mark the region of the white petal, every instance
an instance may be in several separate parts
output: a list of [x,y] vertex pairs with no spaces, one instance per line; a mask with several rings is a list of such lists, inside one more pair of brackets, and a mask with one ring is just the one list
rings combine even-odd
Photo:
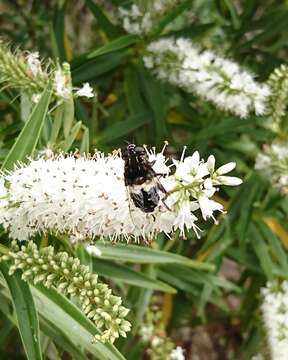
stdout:
[[242,184],[243,181],[240,178],[236,177],[224,176],[221,176],[217,177],[217,179],[221,184],[229,186],[237,186],[241,184]]
[[86,246],[86,249],[87,251],[90,255],[98,257],[102,255],[102,252],[97,246],[93,245],[90,245]]
[[225,174],[231,171],[236,167],[236,163],[234,162],[230,162],[222,166],[217,169],[216,173],[219,175]]
[[212,155],[210,155],[207,160],[207,167],[210,173],[213,173],[215,168],[215,157]]

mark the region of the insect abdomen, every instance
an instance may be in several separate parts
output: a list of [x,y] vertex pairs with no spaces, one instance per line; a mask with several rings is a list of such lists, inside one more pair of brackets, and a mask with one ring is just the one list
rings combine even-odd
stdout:
[[131,192],[131,197],[133,202],[136,207],[147,213],[152,212],[154,211],[158,204],[160,199],[160,197],[156,187],[154,186],[147,191],[143,189],[136,193],[132,191]]

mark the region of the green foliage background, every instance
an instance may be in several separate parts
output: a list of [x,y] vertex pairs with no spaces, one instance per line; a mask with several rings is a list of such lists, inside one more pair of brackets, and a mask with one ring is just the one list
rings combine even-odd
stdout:
[[[194,96],[169,85],[157,82],[143,66],[142,56],[146,43],[165,34],[188,37],[201,46],[214,49],[255,72],[261,81],[265,81],[274,68],[286,62],[287,55],[288,15],[288,1],[228,0],[191,0],[159,21],[159,29],[149,38],[143,38],[125,33],[120,27],[109,20],[116,7],[130,1],[49,1],[1,0],[0,5],[0,37],[10,43],[11,47],[40,52],[41,56],[71,63],[73,85],[79,86],[88,80],[98,91],[98,100],[88,101],[76,100],[74,118],[63,116],[64,109],[47,114],[48,94],[44,95],[27,122],[24,114],[30,113],[25,96],[16,89],[3,88],[0,94],[0,162],[9,169],[17,159],[23,159],[35,149],[45,149],[51,141],[53,125],[62,120],[62,126],[53,144],[54,149],[92,151],[96,148],[108,152],[125,145],[125,141],[160,147],[169,140],[169,154],[178,158],[185,144],[191,152],[198,150],[205,159],[210,153],[215,155],[219,165],[231,161],[237,161],[237,175],[245,180],[242,187],[222,190],[217,196],[228,210],[227,215],[219,217],[219,224],[200,224],[203,230],[200,241],[191,232],[184,241],[176,233],[171,240],[159,235],[151,249],[134,245],[99,245],[104,255],[99,259],[92,259],[81,247],[72,248],[67,239],[51,237],[37,240],[42,247],[48,242],[77,256],[113,286],[114,290],[131,310],[129,318],[133,326],[128,338],[117,341],[114,346],[90,343],[91,337],[95,332],[94,326],[73,303],[55,291],[26,285],[17,277],[7,277],[7,269],[1,264],[0,321],[0,350],[3,357],[11,359],[54,359],[65,358],[86,359],[141,359],[144,351],[136,335],[153,292],[158,290],[163,296],[163,305],[167,330],[189,353],[190,345],[181,343],[181,328],[189,328],[191,332],[202,323],[210,335],[219,359],[248,359],[263,346],[259,304],[259,290],[267,281],[276,278],[288,279],[288,228],[287,223],[288,201],[254,170],[255,157],[265,143],[270,143],[277,136],[287,140],[285,127],[279,136],[268,128],[269,118],[252,116],[243,119],[221,112],[211,105]],[[234,279],[224,271],[229,259],[237,269]],[[1,232],[1,246],[9,246],[7,235]],[[31,330],[38,332],[38,316],[40,324],[40,337],[31,335]],[[189,10],[193,14],[188,22],[183,13]],[[20,332],[26,355],[22,347],[17,326]],[[13,311],[10,293],[15,298]]]

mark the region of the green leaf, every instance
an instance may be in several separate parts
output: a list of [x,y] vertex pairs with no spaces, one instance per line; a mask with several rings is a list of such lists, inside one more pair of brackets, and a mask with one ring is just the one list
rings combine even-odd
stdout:
[[101,47],[86,54],[81,55],[74,60],[73,60],[71,65],[72,69],[74,69],[81,65],[89,60],[92,60],[100,56],[109,54],[126,48],[136,44],[140,39],[137,35],[129,34],[130,35],[125,35],[116,39]]
[[76,123],[71,130],[70,134],[66,137],[65,141],[62,143],[61,148],[64,152],[66,152],[70,149],[78,134],[81,129],[82,125],[82,122],[80,121]]
[[58,3],[58,4],[55,8],[53,22],[53,29],[51,29],[51,37],[53,37],[52,44],[55,46],[53,47],[55,59],[58,59],[61,64],[65,59],[65,50],[64,39],[65,21],[64,16],[65,18],[65,2],[61,3],[63,4]]
[[144,112],[130,117],[126,120],[122,121],[118,121],[118,122],[110,126],[109,126],[104,130],[101,133],[95,140],[96,144],[104,144],[120,138],[128,134],[149,122],[149,112]]
[[72,96],[70,96],[70,98],[64,101],[62,105],[63,107],[63,125],[64,137],[67,138],[72,127],[72,126],[74,119],[74,101]]
[[91,12],[92,12],[96,19],[100,28],[109,36],[107,37],[113,38],[118,37],[119,33],[119,31],[116,26],[114,26],[105,14],[101,7],[91,0],[85,0],[85,1]]
[[22,130],[8,154],[2,166],[2,170],[3,169],[11,170],[17,161],[21,161],[26,162],[27,156],[32,155],[38,142],[47,112],[50,99],[51,95],[51,87],[49,84],[46,89],[43,93],[40,100],[36,105],[33,110],[29,118],[25,124]]
[[270,229],[266,224],[260,221],[257,223],[257,227],[263,235],[267,240],[270,246],[271,250],[271,251],[278,261],[278,262],[281,266],[283,270],[287,275],[288,277],[288,266],[287,255],[284,250],[279,239]]
[[104,360],[126,360],[113,345],[108,343],[104,344],[99,342],[95,343],[92,343],[92,339],[95,334],[99,334],[99,331],[93,323],[88,319],[85,316],[77,307],[64,296],[60,294],[53,288],[47,289],[41,286],[36,288],[32,287],[32,291],[35,301],[36,306],[40,314],[51,323],[65,334],[76,347],[83,347],[88,351],[99,359]]
[[63,114],[64,110],[63,108],[63,104],[61,104],[56,108],[52,126],[51,133],[49,142],[53,145],[57,142],[57,140],[63,121]]
[[18,326],[21,338],[28,360],[41,360],[42,358],[40,346],[39,331],[39,324],[34,302],[30,289],[28,284],[21,279],[21,272],[17,271],[11,277],[9,274],[9,266],[4,263],[0,263],[0,269],[6,281],[10,291],[12,300],[15,310],[18,323]]
[[173,294],[177,292],[174,288],[158,280],[153,279],[142,273],[134,271],[128,267],[123,265],[113,263],[113,262],[103,260],[99,258],[93,258],[93,267],[95,272],[100,275],[109,278],[119,280],[125,283],[133,285],[138,287],[142,287],[148,289],[158,290]]
[[268,247],[263,238],[255,226],[253,225],[251,228],[250,233],[251,243],[254,249],[255,253],[258,258],[261,267],[268,280],[270,280],[270,281],[274,278],[275,270],[276,270],[271,258],[269,255]]
[[88,127],[84,127],[84,131],[83,133],[82,140],[80,148],[80,153],[83,153],[88,154],[89,152],[89,148],[90,144],[89,139],[89,129]]
[[101,250],[101,258],[106,259],[127,262],[149,264],[181,264],[192,268],[205,270],[210,271],[214,271],[214,265],[207,263],[203,263],[199,261],[192,260],[183,256],[172,253],[167,252],[146,247],[142,247],[135,245],[127,245],[117,244],[116,246],[112,245],[105,245],[97,243],[97,247]]
[[154,35],[159,35],[165,27],[180,15],[186,10],[192,6],[192,4],[191,0],[189,0],[187,1],[175,8],[171,11],[162,19],[160,19],[158,28],[156,30]]
[[68,352],[73,358],[73,360],[87,360],[87,356],[82,351],[84,350],[77,347],[76,347],[74,343],[66,336],[60,328],[55,328],[54,324],[50,323],[46,320],[42,319],[41,324],[41,331],[42,331],[50,338],[62,349]]
[[100,76],[102,76],[108,72],[118,67],[126,60],[127,56],[127,52],[123,51],[116,51],[111,54],[102,55],[91,60],[82,62],[80,66],[76,67],[72,67],[72,76],[73,84],[77,86],[87,81],[91,81],[95,79]]
[[140,83],[143,91],[143,94],[152,111],[154,123],[156,134],[156,139],[158,140],[159,144],[163,144],[163,140],[165,140],[168,136],[167,121],[168,105],[167,98],[165,95],[165,85],[160,82],[161,81],[156,80],[145,71],[142,69],[140,69],[140,73],[141,79]]
[[[108,343],[104,344],[99,342],[95,343],[91,341],[94,335],[100,333],[94,324],[87,318],[85,316],[78,307],[77,307],[64,296],[52,288],[48,289],[41,286],[35,287],[31,286],[31,289],[37,310],[40,316],[49,322],[52,323],[55,328],[60,329],[62,333],[73,343],[75,347],[84,348],[98,359],[105,360],[126,360],[123,356],[113,345]],[[0,284],[7,288],[5,281],[0,276]]]

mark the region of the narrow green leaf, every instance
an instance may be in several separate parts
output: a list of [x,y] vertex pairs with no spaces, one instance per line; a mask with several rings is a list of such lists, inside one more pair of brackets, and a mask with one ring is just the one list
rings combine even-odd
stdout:
[[91,0],[85,0],[88,7],[93,14],[97,21],[99,26],[108,36],[108,37],[113,38],[118,37],[119,33],[119,30],[115,27],[117,26],[113,25],[109,19],[101,8],[101,7]]
[[76,123],[71,130],[70,134],[67,137],[63,143],[62,142],[61,149],[65,152],[66,152],[70,149],[78,134],[81,129],[82,125],[81,121],[80,121]]
[[70,96],[70,98],[68,100],[64,101],[62,105],[63,107],[63,127],[64,137],[67,138],[71,130],[74,119],[74,101],[72,96]]
[[0,263],[0,269],[6,281],[10,291],[17,318],[20,335],[28,360],[41,360],[42,358],[40,346],[39,331],[39,324],[34,302],[30,289],[28,284],[21,279],[21,273],[18,271],[11,276],[9,274],[9,266],[4,263]]
[[263,272],[270,281],[274,278],[275,268],[275,267],[269,255],[268,248],[268,247],[263,238],[255,226],[254,225],[251,227],[250,234],[250,241],[254,249],[256,256],[257,256]]
[[123,51],[116,51],[110,54],[103,55],[96,58],[88,61],[84,60],[80,66],[76,67],[72,65],[72,79],[75,86],[82,84],[84,82],[93,80],[100,76],[102,76],[108,72],[118,67],[126,60],[127,56],[127,52],[122,50]]
[[104,344],[99,342],[95,343],[92,343],[92,339],[95,334],[99,334],[99,331],[93,323],[88,319],[85,316],[76,306],[53,288],[47,289],[40,286],[36,288],[32,287],[32,292],[35,300],[36,306],[40,314],[63,332],[76,347],[83,347],[97,358],[103,360],[126,360],[113,345],[108,343]]
[[96,144],[109,143],[110,141],[118,139],[128,134],[149,122],[149,112],[144,112],[130,117],[126,120],[122,121],[120,121],[108,127],[104,130],[101,133],[95,140]]
[[48,109],[51,93],[50,85],[48,85],[41,98],[34,108],[29,118],[25,124],[22,130],[8,154],[1,168],[10,170],[13,169],[13,166],[16,161],[21,161],[25,162],[27,156],[32,154],[38,142],[44,122]]
[[144,96],[151,109],[153,115],[154,125],[156,133],[156,140],[159,141],[159,144],[163,144],[163,140],[165,140],[168,136],[167,121],[168,105],[167,98],[165,95],[165,85],[160,82],[161,81],[156,80],[145,71],[143,69],[139,69],[141,78],[140,85],[142,89]]
[[276,257],[284,272],[286,272],[288,277],[288,266],[287,255],[281,244],[281,242],[277,237],[270,229],[266,224],[260,221],[257,224],[257,226],[262,233],[263,235],[267,240],[270,245],[271,251],[275,257]]
[[101,258],[106,259],[127,262],[149,264],[181,264],[192,268],[205,270],[210,271],[214,271],[214,265],[207,263],[203,263],[199,261],[192,260],[183,256],[172,253],[167,252],[146,247],[142,247],[135,245],[126,245],[118,244],[117,246],[109,245],[105,245],[97,243],[97,247],[101,250]]
[[[31,286],[31,289],[37,310],[40,316],[52,323],[55,328],[60,329],[63,334],[73,343],[75,347],[83,348],[98,359],[105,360],[125,360],[124,356],[111,344],[109,342],[104,344],[99,342],[95,343],[91,341],[94,335],[100,333],[93,322],[86,318],[79,308],[77,307],[64,296],[52,288],[48,289],[38,285],[37,288]],[[6,288],[8,286],[0,275],[0,284]]]
[[56,143],[57,142],[57,138],[59,134],[63,121],[63,114],[64,110],[63,107],[63,103],[56,107],[55,114],[53,121],[50,138],[50,141],[49,141],[52,145]]
[[166,26],[174,20],[186,10],[190,7],[192,6],[192,4],[191,0],[189,0],[181,4],[177,7],[172,10],[174,11],[171,11],[159,21],[159,25],[157,29],[154,34],[155,36],[159,35]]
[[74,69],[85,62],[97,58],[97,57],[121,50],[136,44],[140,39],[137,35],[129,34],[130,35],[125,35],[120,37],[97,49],[86,54],[84,54],[78,57],[74,60],[73,60],[71,65],[72,69]]
[[53,31],[54,43],[56,46],[56,48],[54,48],[55,58],[59,60],[60,62],[61,63],[65,61],[65,52],[64,37],[65,23],[64,19],[65,15],[65,2],[62,2],[62,4],[58,3],[58,4],[55,8],[53,22]]
[[90,128],[86,127],[85,126],[82,138],[82,140],[80,148],[80,153],[83,153],[88,154],[89,152],[89,145],[90,147],[89,138],[89,129]]
[[95,272],[100,275],[105,277],[122,281],[125,283],[140,287],[157,290],[163,291],[169,293],[173,293],[171,294],[178,292],[174,288],[158,280],[149,277],[143,273],[134,271],[128,267],[123,265],[117,264],[113,262],[103,260],[99,258],[93,258],[93,267]]
[[46,320],[42,319],[41,324],[41,331],[43,332],[51,339],[62,349],[68,352],[73,358],[73,360],[87,360],[87,356],[85,355],[83,350],[78,347],[76,347],[74,343],[66,336],[60,328],[55,328],[54,324],[50,323]]

